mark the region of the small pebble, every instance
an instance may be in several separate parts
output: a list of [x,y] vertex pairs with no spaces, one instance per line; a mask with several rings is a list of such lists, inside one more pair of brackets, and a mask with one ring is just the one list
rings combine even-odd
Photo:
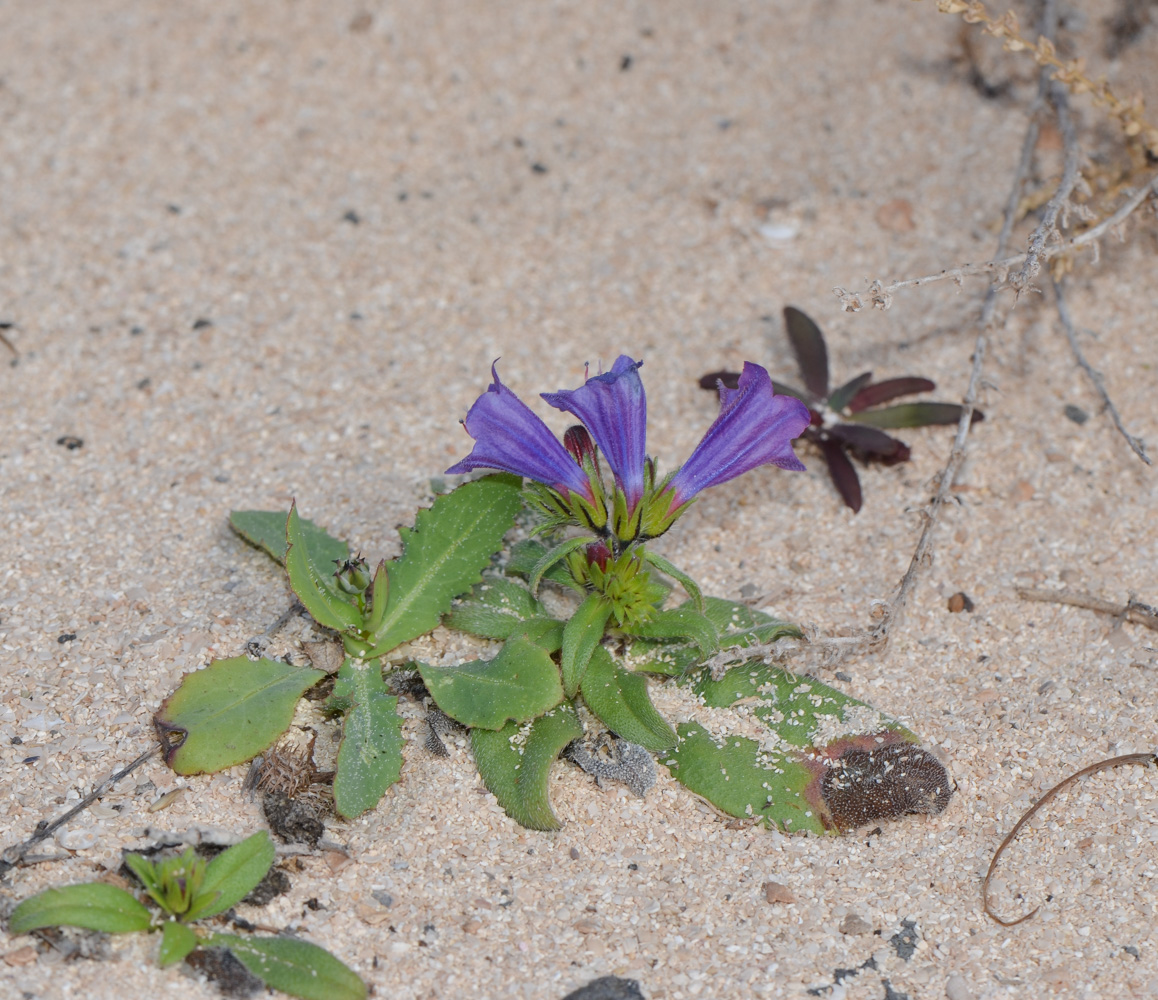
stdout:
[[29,945],[6,953],[3,957],[6,964],[10,966],[21,966],[34,963],[37,959],[37,951],[35,946]]
[[371,892],[371,897],[381,905],[388,908],[392,906],[394,902],[394,898],[387,892],[383,890],[376,890]]
[[580,856],[579,848],[572,846],[569,853],[572,860],[578,860]]
[[55,839],[59,846],[66,850],[73,851],[90,849],[95,846],[98,840],[97,835],[90,830],[82,829],[62,830],[57,832]]
[[973,995],[968,988],[964,978],[957,974],[953,974],[948,978],[945,988],[945,995],[948,1000],[973,1000]]
[[463,924],[462,929],[466,934],[476,934],[482,927],[482,922],[476,919],[471,919]]
[[1076,424],[1081,425],[1088,421],[1090,415],[1081,408],[1072,404],[1067,404],[1064,408],[1064,415],[1071,421]]
[[766,901],[770,904],[790,904],[796,902],[796,898],[790,889],[786,886],[780,883],[773,881],[768,881],[763,884],[763,889]]
[[957,592],[948,599],[947,605],[948,609],[951,613],[972,612],[975,606],[973,601],[963,592]]
[[873,929],[872,924],[859,915],[854,913],[848,915],[842,920],[839,929],[842,934],[856,936],[863,935],[871,933]]

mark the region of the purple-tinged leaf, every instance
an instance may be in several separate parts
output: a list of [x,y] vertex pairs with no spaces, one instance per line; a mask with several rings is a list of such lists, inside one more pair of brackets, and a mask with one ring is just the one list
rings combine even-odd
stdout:
[[[957,424],[963,408],[958,404],[934,402],[917,402],[897,405],[883,409],[853,413],[849,419],[857,423],[882,428],[902,428],[936,425]],[[972,419],[974,423],[985,419],[980,410],[974,410]]]
[[839,412],[845,408],[849,403],[871,380],[872,372],[865,372],[851,380],[832,392],[828,400],[828,405],[831,410]]
[[816,398],[825,398],[828,394],[829,375],[827,351],[823,335],[814,321],[802,311],[789,305],[783,310],[788,335],[806,387]]
[[847,506],[858,513],[862,505],[862,494],[858,476],[841,443],[834,440],[828,440],[819,443],[828,465],[832,481]]
[[699,380],[699,387],[705,390],[717,390],[719,382],[723,382],[727,388],[736,388],[740,377],[740,373],[726,370],[720,370],[705,374]]
[[936,386],[933,381],[920,377],[897,377],[866,386],[857,391],[847,404],[849,411],[857,412],[902,396],[933,390]]
[[854,424],[837,424],[828,429],[829,436],[867,456],[888,458],[895,457],[902,448],[908,454],[907,445],[874,427]]

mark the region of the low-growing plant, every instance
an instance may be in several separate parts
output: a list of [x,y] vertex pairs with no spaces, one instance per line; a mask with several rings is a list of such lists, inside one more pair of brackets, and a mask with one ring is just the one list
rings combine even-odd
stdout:
[[[830,391],[829,363],[826,342],[817,324],[800,309],[790,306],[783,309],[787,333],[805,385],[805,390],[774,381],[775,391],[798,398],[809,407],[810,423],[801,436],[819,446],[834,484],[846,505],[858,513],[863,501],[860,481],[849,454],[865,461],[877,460],[889,466],[910,460],[910,446],[884,430],[959,423],[963,407],[957,404],[931,401],[911,402],[880,408],[881,404],[909,395],[935,390],[935,382],[924,377],[902,376],[873,383],[871,371],[863,373]],[[722,370],[701,377],[700,388],[715,389],[718,383],[734,388],[740,374]],[[983,413],[974,409],[972,421],[983,420]]]
[[360,977],[326,950],[295,937],[239,935],[192,925],[224,914],[243,900],[263,879],[275,860],[275,850],[264,830],[227,849],[208,862],[190,847],[179,855],[155,862],[139,854],[127,853],[124,861],[157,909],[153,911],[131,892],[111,884],[96,882],[51,888],[20,903],[9,917],[9,933],[20,934],[50,927],[70,926],[108,933],[161,932],[158,962],[163,968],[189,958],[198,949],[225,949],[267,986],[306,1000],[363,1000],[368,992]]
[[[560,825],[547,797],[550,768],[561,753],[602,776],[629,771],[655,753],[676,779],[727,814],[794,831],[836,831],[908,812],[939,812],[952,794],[948,775],[904,726],[813,678],[801,678],[764,658],[778,638],[802,638],[798,626],[740,604],[703,595],[695,581],[647,545],[667,532],[704,491],[764,465],[803,470],[791,446],[812,419],[807,405],[790,395],[776,394],[767,370],[749,362],[733,387],[720,387],[720,413],[685,463],[663,475],[646,452],[646,397],[637,361],[622,355],[608,372],[589,377],[578,389],[542,394],[547,403],[582,420],[559,439],[497,376],[463,421],[475,445],[447,474],[490,469],[500,472],[463,485],[420,514],[398,561],[369,570],[348,548],[290,511],[283,542],[276,514],[235,512],[233,527],[285,563],[294,591],[319,624],[340,633],[347,652],[329,705],[346,714],[333,794],[340,814],[350,817],[373,805],[399,774],[401,740],[395,698],[385,692],[383,653],[439,624],[503,644],[494,658],[451,665],[413,664],[441,717],[466,728],[481,778],[512,819],[543,831]],[[176,736],[168,760],[183,773],[221,768],[254,756],[286,730],[301,692],[320,679],[318,670],[241,657],[190,675],[157,715],[159,730]],[[732,709],[725,724],[712,712],[673,728],[651,700],[650,682],[681,685],[707,709]],[[522,503],[538,520],[533,534],[490,565]],[[604,763],[580,742],[605,727],[614,761]],[[687,592],[686,602],[667,606],[675,583]],[[636,775],[631,786],[642,792],[650,783]],[[555,601],[544,602],[544,586],[556,589]]]

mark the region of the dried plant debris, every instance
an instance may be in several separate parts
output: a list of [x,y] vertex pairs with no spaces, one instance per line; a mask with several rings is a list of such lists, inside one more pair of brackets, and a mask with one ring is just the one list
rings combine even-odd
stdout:
[[435,756],[447,759],[450,755],[449,751],[443,742],[441,737],[458,737],[468,732],[467,728],[453,719],[437,708],[432,706],[428,711],[426,719],[427,731],[423,744],[424,748]]
[[297,797],[291,797],[284,792],[274,790],[265,793],[262,800],[263,811],[272,832],[282,840],[291,843],[305,843],[315,849],[325,832],[324,818],[329,814],[328,804],[318,796],[307,793]]
[[591,981],[566,995],[562,1000],[645,1000],[638,980],[622,978],[614,975],[608,975]]
[[827,745],[826,753],[831,755],[820,782],[823,802],[837,828],[847,830],[880,820],[893,819],[910,814],[938,815],[947,807],[953,793],[952,782],[942,764],[928,751],[908,743],[894,742],[876,745],[876,738],[853,737]]
[[[833,481],[845,504],[855,512],[860,510],[863,500],[861,485],[850,455],[865,463],[873,459],[889,466],[910,460],[910,447],[903,441],[885,433],[885,429],[909,428],[959,423],[963,407],[957,404],[923,401],[880,407],[903,396],[934,390],[935,383],[923,377],[905,376],[872,383],[872,372],[865,372],[830,391],[829,362],[826,343],[818,325],[800,309],[790,306],[783,309],[787,332],[806,389],[802,390],[774,380],[775,393],[797,397],[808,406],[812,421],[801,436],[820,447]],[[740,374],[718,370],[701,377],[699,384],[703,389],[736,388]],[[974,409],[973,422],[983,420],[983,413]]]
[[185,963],[202,975],[205,979],[214,984],[224,997],[241,999],[253,997],[265,988],[263,981],[248,971],[245,967],[227,948],[199,948],[186,957]]
[[561,752],[561,757],[569,760],[594,777],[601,788],[603,780],[612,780],[623,784],[641,799],[656,784],[657,774],[654,759],[645,748],[612,734],[603,734],[594,741],[587,738],[573,741]]
[[79,928],[63,927],[46,927],[34,931],[33,935],[67,961],[81,959],[103,961],[111,958],[110,935],[103,932]]

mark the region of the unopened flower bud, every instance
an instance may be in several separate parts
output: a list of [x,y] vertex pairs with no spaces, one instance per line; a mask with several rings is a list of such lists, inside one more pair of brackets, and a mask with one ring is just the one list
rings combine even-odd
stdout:
[[586,459],[594,460],[596,453],[596,447],[587,429],[580,423],[567,429],[564,435],[564,446],[580,466],[584,465]]
[[372,582],[368,563],[362,557],[357,557],[339,564],[335,576],[335,582],[338,588],[345,593],[355,595],[364,593]]
[[586,552],[587,560],[590,565],[597,565],[601,571],[606,572],[608,563],[611,557],[611,552],[608,546],[602,541],[597,541],[586,545]]

